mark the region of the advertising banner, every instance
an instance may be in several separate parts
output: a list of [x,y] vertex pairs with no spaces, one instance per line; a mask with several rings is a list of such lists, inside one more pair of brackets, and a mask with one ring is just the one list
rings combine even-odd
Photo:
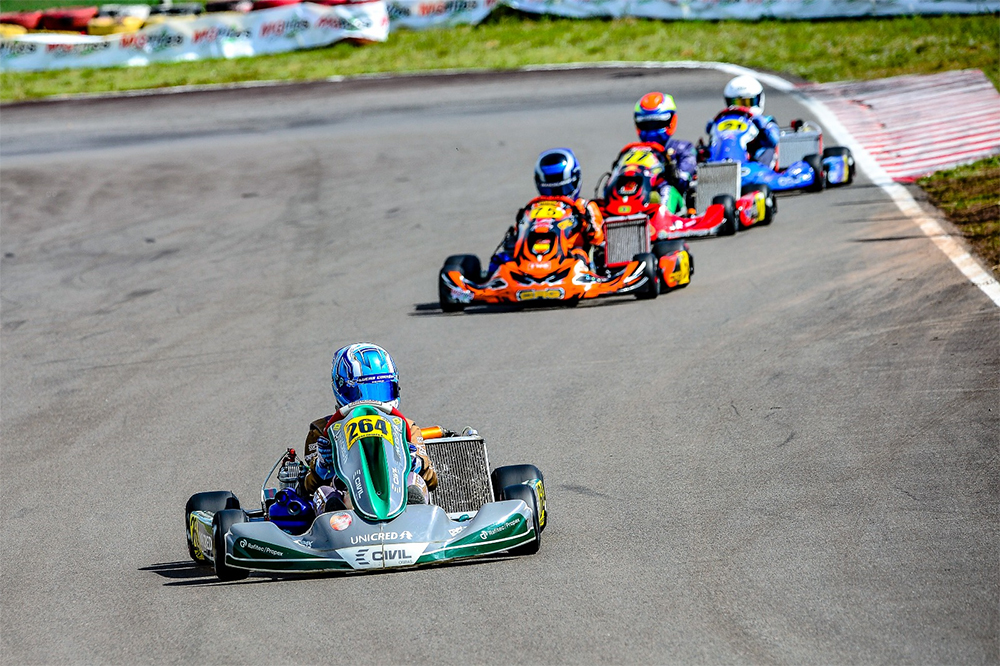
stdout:
[[626,16],[672,20],[695,19],[705,20],[779,18],[786,19],[801,19],[924,14],[980,14],[1000,11],[1000,0],[503,0],[508,6],[521,11],[577,18],[594,17],[621,17]]
[[193,20],[171,20],[130,33],[99,36],[47,33],[30,33],[0,40],[0,71],[33,71],[83,67],[133,66],[159,62],[187,61],[213,58],[231,58],[283,52],[328,45],[344,39],[360,39],[372,41],[386,41],[389,29],[389,20],[385,2],[380,0],[358,4],[328,6],[304,3],[245,13],[234,12],[210,13]]
[[478,24],[488,16],[497,4],[497,0],[387,0],[388,12],[393,29],[400,27],[416,29],[463,24]]

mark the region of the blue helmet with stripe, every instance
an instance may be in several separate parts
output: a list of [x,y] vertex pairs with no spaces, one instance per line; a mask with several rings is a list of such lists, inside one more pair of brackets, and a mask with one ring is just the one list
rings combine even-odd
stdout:
[[536,163],[535,170],[535,181],[538,192],[544,196],[565,196],[577,199],[580,190],[581,174],[580,164],[571,149],[563,148],[554,148],[541,153]]
[[334,354],[332,362],[332,388],[339,407],[362,400],[372,400],[398,406],[399,394],[398,374],[393,361],[387,351],[377,345],[369,343],[358,343],[343,347]]

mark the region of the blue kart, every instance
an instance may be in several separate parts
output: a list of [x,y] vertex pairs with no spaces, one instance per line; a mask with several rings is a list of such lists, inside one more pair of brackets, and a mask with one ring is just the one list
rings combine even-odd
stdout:
[[711,123],[709,145],[699,144],[698,156],[701,163],[736,162],[741,163],[741,182],[744,188],[766,184],[773,191],[803,190],[812,192],[821,191],[827,186],[850,185],[855,175],[854,159],[849,149],[837,146],[823,149],[822,129],[808,122],[794,121],[790,128],[782,128],[777,152],[777,169],[752,160],[746,148],[759,132],[748,109],[741,107],[730,107],[720,112]]

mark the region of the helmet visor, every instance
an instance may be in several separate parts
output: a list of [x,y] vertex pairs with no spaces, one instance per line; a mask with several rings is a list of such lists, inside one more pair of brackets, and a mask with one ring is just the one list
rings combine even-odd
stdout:
[[347,384],[340,389],[340,393],[351,403],[361,400],[368,400],[382,402],[390,402],[399,398],[398,387],[390,374],[375,375],[359,378],[357,383],[353,385]]
[[669,112],[656,115],[655,117],[637,118],[635,122],[637,128],[641,131],[654,131],[668,128],[674,120],[674,112]]
[[732,97],[727,99],[728,105],[749,108],[753,107],[758,105],[759,97]]

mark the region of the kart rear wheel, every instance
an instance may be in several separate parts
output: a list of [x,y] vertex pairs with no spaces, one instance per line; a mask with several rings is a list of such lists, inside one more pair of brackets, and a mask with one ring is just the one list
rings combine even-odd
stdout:
[[222,581],[231,581],[243,579],[249,576],[249,571],[231,567],[225,563],[226,549],[226,535],[234,524],[246,522],[246,514],[240,509],[227,509],[216,513],[213,517],[213,545],[214,567],[217,577]]
[[817,192],[821,191],[825,188],[826,178],[822,161],[819,155],[811,154],[802,159],[814,171],[815,177],[813,183],[804,189],[809,192]]
[[724,206],[724,222],[718,233],[719,236],[728,236],[736,234],[739,227],[739,219],[736,211],[735,200],[731,195],[724,194],[715,196],[712,201],[712,204],[718,204]]
[[191,528],[191,514],[195,511],[202,511],[214,513],[227,509],[240,509],[239,499],[231,491],[211,491],[198,493],[190,497],[185,506],[185,524],[186,540],[190,557],[197,562],[204,562],[203,558],[198,557],[196,550],[192,541]]
[[525,485],[513,485],[505,487],[503,491],[505,500],[523,500],[531,511],[533,527],[535,538],[531,541],[518,546],[507,551],[510,555],[531,555],[537,553],[540,548],[541,530],[539,523],[539,509],[535,494],[531,488]]
[[642,253],[634,256],[632,261],[640,261],[646,263],[643,271],[644,275],[647,279],[646,283],[635,292],[636,299],[643,300],[655,299],[659,293],[658,263],[655,255],[651,253]]
[[544,478],[540,470],[536,466],[528,464],[497,467],[491,475],[491,484],[496,501],[504,500],[504,492],[507,487],[517,485],[524,485],[534,490],[539,510],[539,522],[540,528],[543,532],[547,524],[547,516],[544,485]]
[[457,270],[468,280],[477,283],[482,280],[482,272],[479,258],[474,255],[452,255],[446,259],[439,275],[439,303],[443,312],[462,312],[467,304],[453,300],[450,289],[445,282],[445,276],[449,271]]
[[841,157],[845,158],[847,177],[845,181],[836,185],[831,185],[827,183],[828,186],[838,186],[849,185],[853,182],[856,170],[852,153],[847,147],[835,146],[824,149],[822,156],[824,160],[829,157]]

